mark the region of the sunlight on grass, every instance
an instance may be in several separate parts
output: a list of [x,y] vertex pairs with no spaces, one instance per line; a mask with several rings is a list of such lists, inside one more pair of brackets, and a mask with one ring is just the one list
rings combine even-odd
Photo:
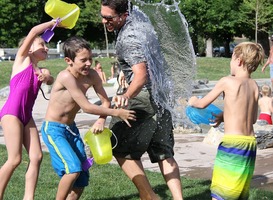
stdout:
[[[118,165],[112,164],[98,165],[94,164],[90,170],[90,177],[89,186],[86,187],[81,198],[83,200],[139,200],[138,192],[133,184],[122,171]],[[44,156],[40,172],[39,179],[36,191],[35,199],[42,200],[54,199],[57,189],[59,178],[54,172],[50,162],[50,158],[48,153],[44,153]],[[194,179],[182,178],[184,197],[188,200],[199,200],[210,199],[210,180]],[[5,200],[9,200],[22,199],[24,191],[24,176],[28,162],[27,153],[24,150],[22,162],[13,175],[11,180],[8,185],[5,195]],[[171,195],[161,174],[156,172],[146,171],[146,173],[156,193],[164,200],[172,200]],[[273,199],[273,192],[270,192],[257,189],[252,189],[250,199],[256,200],[269,199]],[[7,153],[4,145],[0,145],[0,166],[3,165],[7,158]]]

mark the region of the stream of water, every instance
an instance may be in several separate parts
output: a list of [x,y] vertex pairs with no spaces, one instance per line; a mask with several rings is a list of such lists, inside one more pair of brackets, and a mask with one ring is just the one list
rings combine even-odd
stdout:
[[[171,111],[174,126],[192,127],[193,125],[188,119],[185,114],[185,108],[186,104],[185,99],[192,95],[192,87],[196,72],[196,61],[191,39],[189,35],[187,22],[184,16],[181,12],[176,1],[174,1],[172,5],[167,5],[163,2],[150,4],[137,0],[132,2],[139,7],[149,18],[154,27],[151,31],[155,31],[159,40],[162,53],[164,57],[164,63],[159,67],[151,67],[151,72],[150,74],[151,78],[155,84],[152,85],[154,99],[166,108]],[[147,49],[147,56],[150,56],[149,51],[159,51],[156,49]],[[154,63],[148,63],[151,66],[156,64]]]

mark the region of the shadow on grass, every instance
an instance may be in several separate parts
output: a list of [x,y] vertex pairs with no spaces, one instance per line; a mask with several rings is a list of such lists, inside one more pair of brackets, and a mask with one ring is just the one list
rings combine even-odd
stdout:
[[[90,177],[89,186],[86,187],[80,200],[139,200],[139,195],[137,190],[134,185],[122,171],[119,166],[112,164],[107,164],[105,165],[94,165],[90,171]],[[54,199],[56,194],[59,181],[60,180],[52,168],[49,154],[45,152],[43,161],[41,167],[35,198],[39,200],[50,199]],[[184,200],[198,200],[211,199],[210,194],[210,187],[211,181],[202,179],[191,179],[182,177],[183,191]],[[23,154],[22,162],[20,165],[15,171],[8,185],[5,195],[5,200],[14,199],[23,199],[24,190],[25,172],[28,165],[28,157],[24,149]],[[172,200],[171,194],[161,174],[156,172],[146,171],[149,179],[155,192],[160,196],[162,200]],[[273,199],[272,187],[269,183],[268,188],[269,191],[262,190],[258,188],[251,188],[249,200],[260,200]],[[0,145],[0,167],[4,164],[7,158],[7,153],[4,145]]]
[[[209,187],[210,185],[210,181],[208,180],[198,180],[198,181],[197,185],[196,182],[193,184],[188,184],[188,181],[185,181],[183,178],[182,182],[183,186],[183,194],[184,200],[198,200],[211,199]],[[155,192],[160,196],[162,200],[172,200],[170,191],[166,184],[161,184],[163,185],[156,185],[154,188]]]
[[108,198],[110,197],[106,198],[92,198],[89,200],[131,200],[135,199],[135,200],[139,199],[139,198],[138,194],[130,194],[132,195],[128,195],[119,197],[112,197]]
[[[192,184],[184,186],[183,191],[184,195],[184,200],[198,200],[211,199],[209,187],[210,185],[210,181],[208,180],[200,180],[198,184]],[[162,200],[172,200],[172,198],[169,190],[166,184],[158,184],[160,185],[155,185],[153,188],[156,194],[158,194]],[[134,194],[127,195],[115,197],[99,198],[90,198],[93,200],[135,200],[139,199],[139,197],[138,193],[134,193]],[[199,193],[198,191],[197,193],[198,189],[199,187]],[[204,188],[208,188],[206,189],[204,191]]]

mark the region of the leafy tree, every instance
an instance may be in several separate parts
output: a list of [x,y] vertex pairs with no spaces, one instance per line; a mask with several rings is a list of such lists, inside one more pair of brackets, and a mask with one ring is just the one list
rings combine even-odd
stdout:
[[251,39],[256,39],[254,40],[262,44],[264,48],[266,53],[268,53],[269,49],[269,44],[268,37],[271,30],[272,32],[273,12],[273,0],[244,0],[244,2],[240,8],[240,12],[242,13],[239,18],[238,20],[244,23],[245,25],[245,32],[244,34]]
[[[100,12],[100,1],[102,0],[84,0],[84,6],[82,10],[81,19],[80,17],[79,23],[81,27],[77,32],[92,43],[94,47],[96,47],[100,49],[104,49],[106,48],[105,39],[105,34],[103,25],[101,21]],[[108,32],[108,38],[111,43],[114,39],[114,34]]]
[[189,30],[192,40],[194,49],[196,53],[202,53],[202,49],[204,49],[203,45],[200,45],[199,38],[208,38],[204,30],[207,28],[207,22],[206,15],[208,8],[209,10],[209,5],[207,1],[201,0],[186,0],[179,4],[179,5],[181,12],[185,17],[188,23],[188,26]]
[[[1,9],[0,16],[0,48],[16,48],[18,45],[18,41],[29,32],[32,27],[38,24],[46,21],[51,20],[51,17],[45,13],[44,8],[46,0],[30,0],[26,1],[20,0],[0,0],[0,5]],[[65,0],[65,2],[70,3],[76,3],[80,8],[80,15],[78,21],[73,29],[54,29],[55,34],[50,43],[49,46],[54,46],[60,40],[64,41],[68,37],[75,35],[81,36],[92,43],[92,47],[95,47],[101,49],[105,48],[105,42],[104,31],[103,27],[99,13],[100,9],[100,0],[81,0],[77,1],[73,0]],[[114,35],[108,33],[110,42],[114,40]]]
[[185,0],[181,6],[181,11],[185,13],[186,18],[191,26],[190,30],[193,36],[193,38],[197,38],[197,35],[202,37],[206,39],[210,38],[219,43],[223,43],[225,47],[226,53],[225,51],[226,56],[229,56],[229,43],[233,40],[234,36],[241,36],[244,30],[240,28],[241,26],[238,22],[239,8],[242,3],[242,0],[228,0],[224,1],[220,0],[210,0],[206,1],[200,0]]
[[17,47],[19,39],[26,35],[32,26],[41,22],[42,17],[44,12],[42,4],[46,1],[40,0],[33,0],[29,1],[17,0],[0,0],[0,5],[1,9],[0,16],[0,47]]
[[208,22],[210,23],[213,28],[214,32],[212,32],[208,33],[213,40],[217,40],[222,42],[224,43],[225,51],[225,55],[226,57],[230,56],[230,50],[229,45],[231,41],[233,41],[234,36],[242,36],[242,35],[244,31],[242,28],[242,24],[238,22],[238,17],[240,14],[239,9],[242,3],[243,3],[242,0],[226,0],[223,4],[223,0],[214,0],[212,1],[211,2],[211,6],[207,14],[208,18]]
[[[253,30],[255,30],[255,41],[257,41],[257,33],[260,32],[269,32],[270,24],[272,23],[273,19],[273,1],[271,0],[244,0],[244,4],[242,4],[240,11],[243,13],[242,17],[247,18],[249,19],[244,22]],[[253,37],[253,33],[252,31],[252,35],[248,34],[249,36]],[[244,19],[240,18],[241,22]]]

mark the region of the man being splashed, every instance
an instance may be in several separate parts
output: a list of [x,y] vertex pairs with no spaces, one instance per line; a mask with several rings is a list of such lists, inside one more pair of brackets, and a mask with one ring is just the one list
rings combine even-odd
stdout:
[[[118,139],[118,144],[113,153],[119,164],[128,177],[132,180],[139,192],[141,199],[160,199],[154,192],[145,174],[141,159],[142,155],[147,152],[152,163],[158,163],[162,174],[175,200],[182,200],[182,187],[178,165],[173,157],[174,153],[173,149],[174,145],[173,130],[171,114],[161,102],[168,101],[168,97],[162,96],[164,87],[159,86],[160,90],[154,91],[155,85],[162,85],[154,75],[155,68],[161,68],[164,63],[164,59],[160,51],[159,43],[153,27],[145,14],[136,8],[127,0],[102,0],[101,10],[102,24],[103,22],[109,32],[115,32],[117,37],[116,48],[117,58],[129,86],[123,95],[118,95],[113,98],[116,106],[121,108],[126,106],[130,109],[136,111],[137,121],[130,122],[132,126],[131,128],[117,118],[113,118],[111,122],[110,127]],[[155,94],[160,95],[162,100],[154,99]]]

